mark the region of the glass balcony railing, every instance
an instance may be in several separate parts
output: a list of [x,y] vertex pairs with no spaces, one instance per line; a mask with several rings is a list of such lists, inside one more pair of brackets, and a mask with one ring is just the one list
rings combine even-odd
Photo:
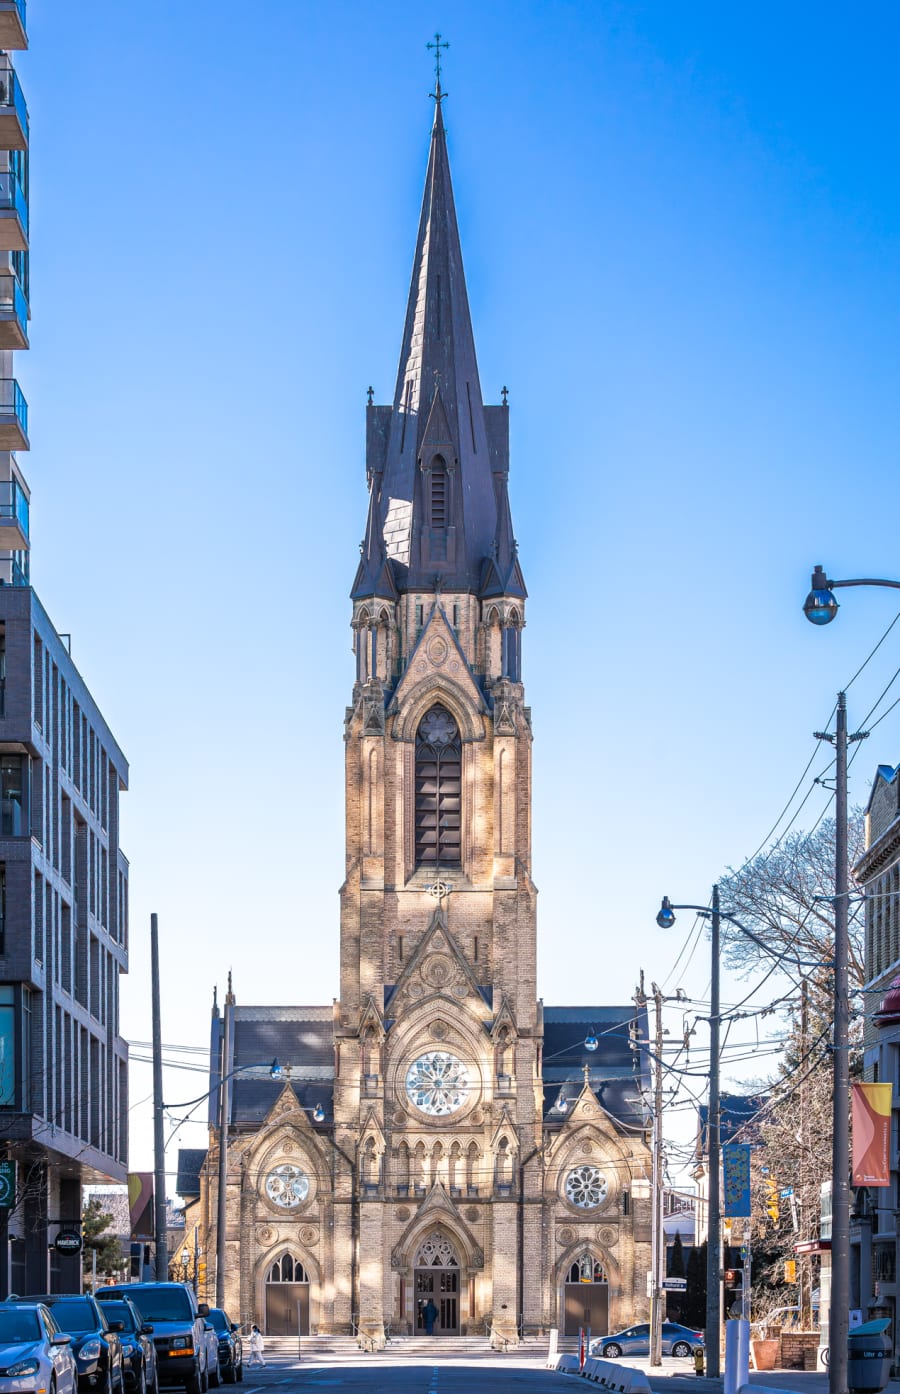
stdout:
[[0,481],[0,519],[15,519],[18,523],[25,540],[29,538],[30,517],[29,512],[29,501],[24,491],[16,479],[6,481]]
[[28,228],[28,203],[22,186],[15,173],[9,170],[1,170],[0,175],[0,210],[11,210],[17,213],[24,231],[27,236]]
[[24,293],[17,277],[10,275],[0,275],[0,319],[15,318],[24,337],[27,338],[28,306]]
[[[10,110],[15,112],[23,131],[27,134],[28,130],[28,116],[27,107],[22,89],[16,71],[7,59],[0,59],[0,114]],[[24,12],[22,18],[24,26]]]
[[0,379],[0,421],[14,417],[23,434],[27,438],[28,409],[26,400],[17,381],[13,379]]

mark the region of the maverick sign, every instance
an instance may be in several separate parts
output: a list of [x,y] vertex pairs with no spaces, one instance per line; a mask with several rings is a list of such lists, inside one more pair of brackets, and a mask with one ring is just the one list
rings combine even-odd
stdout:
[[78,1231],[70,1229],[62,1229],[57,1235],[54,1241],[54,1247],[60,1254],[75,1254],[81,1252],[82,1246],[82,1236]]

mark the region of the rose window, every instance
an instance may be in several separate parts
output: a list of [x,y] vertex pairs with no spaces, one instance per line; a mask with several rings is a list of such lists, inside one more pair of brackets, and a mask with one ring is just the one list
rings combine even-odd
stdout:
[[300,1168],[291,1164],[282,1164],[271,1171],[265,1180],[265,1189],[268,1199],[276,1206],[286,1209],[296,1208],[305,1200],[309,1192],[309,1178]]
[[598,1206],[608,1196],[608,1181],[598,1167],[591,1165],[582,1165],[569,1172],[566,1178],[565,1187],[566,1196],[570,1203],[579,1208],[587,1209]]
[[436,1051],[418,1057],[409,1067],[406,1078],[406,1090],[408,1098],[420,1111],[433,1116],[442,1116],[454,1113],[468,1101],[471,1092],[471,1088],[466,1068],[462,1061],[448,1052]]

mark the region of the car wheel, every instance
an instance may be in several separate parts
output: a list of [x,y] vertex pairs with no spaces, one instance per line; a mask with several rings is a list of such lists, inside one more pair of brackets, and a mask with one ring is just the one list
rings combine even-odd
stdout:
[[208,1371],[208,1377],[209,1387],[214,1388],[219,1388],[222,1382],[220,1365],[217,1357],[216,1363],[212,1369]]
[[234,1359],[234,1354],[232,1351],[231,1359],[229,1364],[226,1369],[222,1372],[224,1383],[233,1385],[236,1381],[236,1365]]
[[204,1367],[201,1373],[201,1384],[202,1394],[208,1394],[209,1386],[209,1375],[208,1364],[204,1366]]
[[186,1394],[203,1394],[203,1386],[202,1373],[196,1365],[190,1379],[186,1384]]
[[241,1359],[236,1372],[236,1378],[237,1382],[243,1382],[244,1377],[244,1373],[243,1360]]
[[672,1355],[676,1357],[688,1357],[691,1353],[691,1346],[686,1342],[680,1341],[675,1343],[672,1349]]
[[608,1343],[603,1349],[603,1356],[614,1359],[620,1358],[622,1354],[622,1349],[617,1343]]
[[140,1371],[139,1380],[137,1388],[137,1394],[147,1394],[146,1374],[145,1369],[142,1364]]

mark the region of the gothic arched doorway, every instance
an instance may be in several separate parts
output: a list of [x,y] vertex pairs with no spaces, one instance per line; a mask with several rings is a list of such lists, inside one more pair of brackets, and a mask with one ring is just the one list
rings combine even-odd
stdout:
[[427,1234],[417,1250],[414,1262],[414,1288],[415,1306],[413,1329],[416,1335],[427,1335],[429,1301],[435,1309],[433,1324],[433,1335],[453,1335],[459,1333],[460,1267],[457,1253],[450,1239],[439,1229]]
[[574,1262],[566,1272],[563,1293],[565,1335],[578,1335],[580,1327],[589,1328],[592,1336],[608,1334],[608,1300],[609,1292],[608,1279],[602,1264],[590,1254],[585,1254]]
[[278,1258],[267,1270],[265,1282],[265,1333],[274,1336],[309,1335],[310,1324],[309,1278],[302,1264],[288,1253]]

